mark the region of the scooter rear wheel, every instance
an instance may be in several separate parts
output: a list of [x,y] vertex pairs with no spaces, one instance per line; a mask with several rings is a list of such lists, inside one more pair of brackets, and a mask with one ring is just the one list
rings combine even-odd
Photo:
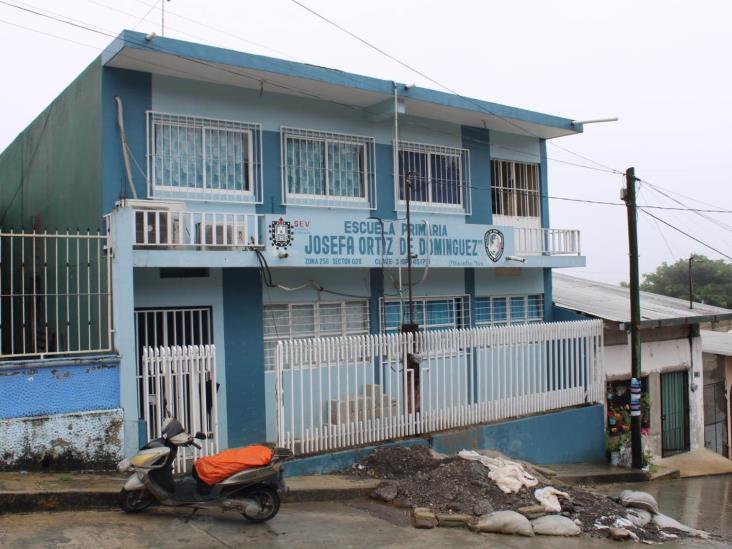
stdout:
[[123,488],[119,495],[119,503],[122,510],[126,513],[134,513],[139,512],[147,508],[154,502],[154,498],[148,491],[144,489],[128,491]]
[[261,511],[255,515],[250,515],[246,512],[242,512],[243,517],[252,523],[261,523],[269,520],[276,516],[280,507],[280,498],[276,490],[268,486],[261,485],[246,492],[246,497],[251,498],[257,501],[260,507]]

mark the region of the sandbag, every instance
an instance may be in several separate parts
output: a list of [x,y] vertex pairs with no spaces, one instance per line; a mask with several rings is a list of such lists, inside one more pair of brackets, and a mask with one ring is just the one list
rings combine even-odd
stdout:
[[508,510],[494,512],[480,517],[473,527],[476,530],[482,532],[520,535],[530,537],[534,537],[534,532],[530,522],[526,517],[514,511]]
[[272,449],[258,444],[246,447],[229,449],[212,456],[208,456],[198,459],[194,464],[197,476],[200,480],[209,485],[213,485],[238,472],[254,467],[259,467],[267,465],[271,462],[273,454]]
[[633,508],[628,508],[626,512],[625,517],[627,519],[635,526],[641,528],[645,527],[653,518],[650,512],[646,511],[645,509]]
[[547,512],[558,513],[562,510],[557,496],[560,496],[566,499],[569,499],[569,494],[558,490],[550,486],[548,486],[543,488],[535,490],[534,495],[535,497],[543,506]]
[[532,475],[527,472],[521,464],[508,460],[497,458],[488,457],[471,450],[463,450],[458,453],[459,457],[467,460],[479,462],[490,470],[489,477],[504,493],[517,493],[524,487],[530,488],[538,485],[538,480]]
[[659,512],[658,504],[653,496],[645,492],[628,490],[625,490],[620,493],[619,499],[621,504],[626,507],[643,509],[654,514]]
[[695,529],[685,525],[670,517],[659,513],[653,517],[653,522],[660,530],[671,529],[679,531],[702,538],[708,538],[708,534],[704,531]]
[[580,534],[582,529],[569,518],[559,515],[547,515],[530,521],[535,534],[540,535],[569,536],[576,536]]

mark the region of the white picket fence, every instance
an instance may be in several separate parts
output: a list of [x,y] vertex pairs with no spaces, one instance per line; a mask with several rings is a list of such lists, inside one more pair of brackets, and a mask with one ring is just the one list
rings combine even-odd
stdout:
[[[604,396],[603,331],[601,320],[589,320],[416,333],[306,339],[278,341],[275,358],[277,442],[299,454],[316,453],[544,412],[602,400]],[[421,359],[418,368],[410,356]]]
[[218,450],[218,430],[217,426],[215,349],[213,345],[197,346],[143,347],[142,369],[139,381],[148,440],[159,437],[166,417],[176,417],[191,435],[199,431],[207,435],[206,440],[196,442],[203,447],[199,450],[193,447],[180,448],[174,466],[174,472],[184,472],[188,461],[204,456],[215,454]]

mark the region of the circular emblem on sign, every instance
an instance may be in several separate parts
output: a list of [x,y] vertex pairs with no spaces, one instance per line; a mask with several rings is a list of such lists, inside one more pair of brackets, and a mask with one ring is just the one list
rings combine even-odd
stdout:
[[271,222],[269,229],[269,238],[272,245],[273,246],[278,249],[285,249],[289,247],[293,240],[293,233],[291,223],[281,218]]
[[497,262],[502,257],[504,250],[504,235],[499,229],[489,229],[484,236],[484,245],[486,253],[493,262]]

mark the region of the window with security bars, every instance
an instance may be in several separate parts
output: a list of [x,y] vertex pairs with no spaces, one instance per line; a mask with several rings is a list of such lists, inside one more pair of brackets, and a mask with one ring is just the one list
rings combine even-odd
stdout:
[[261,171],[261,127],[257,124],[212,119],[154,112],[148,112],[148,179],[152,196],[228,201],[256,202],[259,198]]
[[[470,326],[468,296],[458,296],[454,297],[441,297],[419,298],[413,300],[414,316],[414,322],[418,324],[420,330],[441,330],[465,328]],[[393,300],[383,300],[381,305],[382,325],[382,331],[386,333],[395,333],[400,331],[402,324],[410,323],[410,316],[409,305],[407,301]]]
[[468,151],[464,149],[408,143],[400,143],[398,156],[399,168],[399,180],[398,199],[403,203],[406,199],[409,188],[410,209],[413,205],[417,209],[467,209],[468,185]]
[[501,160],[491,160],[491,172],[492,208],[493,214],[522,217],[540,217],[540,181],[538,164]]
[[368,301],[357,301],[299,303],[265,305],[263,310],[265,367],[268,371],[275,368],[275,351],[278,340],[359,335],[370,334],[369,311]]
[[479,297],[475,298],[475,326],[498,326],[512,324],[520,324],[542,322],[544,315],[544,301],[542,293],[533,295]]
[[373,138],[327,132],[289,128],[282,128],[283,183],[286,203],[305,205],[340,205],[346,207],[375,207],[374,168],[374,142]]

